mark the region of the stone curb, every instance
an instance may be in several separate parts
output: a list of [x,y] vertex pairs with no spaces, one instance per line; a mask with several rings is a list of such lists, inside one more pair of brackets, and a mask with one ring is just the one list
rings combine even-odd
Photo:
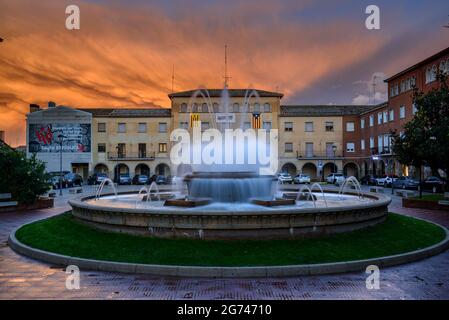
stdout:
[[191,277],[224,278],[280,277],[332,274],[341,273],[365,271],[367,266],[372,265],[376,265],[379,267],[388,267],[412,262],[424,259],[441,253],[449,248],[449,230],[442,226],[433,222],[424,219],[416,218],[434,224],[444,229],[446,234],[445,239],[440,242],[429,247],[406,253],[383,257],[343,262],[318,264],[273,266],[239,267],[212,267],[190,266],[162,265],[155,265],[117,262],[87,259],[62,255],[33,248],[24,244],[17,240],[15,234],[20,227],[14,230],[10,235],[8,241],[9,246],[17,253],[42,261],[64,266],[71,265],[75,265],[82,269],[100,271],[147,274],[162,276]]

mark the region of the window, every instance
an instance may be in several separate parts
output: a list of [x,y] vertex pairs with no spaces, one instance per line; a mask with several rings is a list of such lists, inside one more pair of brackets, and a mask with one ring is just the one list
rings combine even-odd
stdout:
[[313,143],[311,142],[306,142],[306,157],[311,157],[315,156],[313,154]]
[[382,112],[379,112],[377,116],[378,120],[377,122],[379,125],[382,124]]
[[432,82],[431,81],[431,71],[430,67],[426,69],[426,75],[425,73],[426,83]]
[[305,122],[305,132],[313,132],[313,122]]
[[159,133],[166,133],[167,131],[167,123],[159,123]]
[[362,118],[360,124],[361,129],[364,129],[365,127],[365,120],[366,119]]
[[383,153],[389,153],[390,136],[387,134],[386,133],[383,137]]
[[159,143],[159,153],[166,153],[167,151],[167,144],[165,143]]
[[349,152],[354,152],[355,150],[355,144],[352,142],[348,142],[346,145],[346,151]]
[[240,112],[240,107],[238,103],[234,103],[233,106],[233,112],[237,112],[236,113]]
[[202,104],[201,112],[206,113],[208,112],[208,105],[205,103]]
[[185,129],[188,130],[189,126],[189,123],[187,122],[180,122],[179,128],[180,127],[181,129]]
[[209,123],[210,122],[201,122],[201,131],[203,131],[208,130],[210,126]]
[[380,153],[382,151],[383,145],[383,137],[384,136],[380,135],[378,137],[378,152]]
[[255,103],[253,107],[253,111],[256,112],[260,112],[260,104],[259,103]]
[[383,112],[383,123],[387,123],[388,121],[388,111],[386,110],[384,111]]
[[126,145],[123,143],[119,143],[117,146],[117,154],[118,158],[122,158],[126,157]]
[[285,151],[286,153],[290,153],[293,152],[293,143],[288,142],[286,143],[285,144]]
[[264,106],[264,112],[271,112],[271,105],[269,103],[265,103]]
[[106,123],[98,123],[98,132],[106,132]]
[[369,124],[371,128],[374,124],[374,115],[370,115],[369,120]]
[[263,129],[267,130],[271,130],[272,126],[271,122],[264,121],[263,124]]
[[394,89],[395,96],[399,94],[399,87],[398,83],[396,83]]
[[405,106],[401,106],[400,109],[400,117],[401,119],[405,118]]
[[354,122],[350,121],[352,122],[347,122],[346,125],[346,131],[349,132],[354,132],[355,129]]
[[126,131],[126,123],[118,123],[118,133],[125,133]]
[[285,122],[284,125],[284,130],[287,131],[293,131],[293,123],[291,122]]
[[192,106],[192,112],[194,113],[198,113],[198,106],[195,102]]
[[139,123],[138,126],[138,132],[141,133],[146,133],[147,131],[147,124],[145,123]]
[[334,153],[333,154],[333,149],[334,143],[332,142],[327,142],[326,145],[326,157],[330,158],[333,157]]
[[139,158],[145,158],[146,156],[146,144],[144,143],[139,143],[138,146],[138,152]]
[[401,81],[400,86],[400,90],[401,92],[405,92],[405,82],[403,81]]
[[213,103],[213,109],[214,113],[218,113],[219,111],[219,104],[217,103]]
[[187,113],[187,105],[186,103],[182,103],[181,106],[180,112],[185,113]]
[[370,137],[370,148],[373,149],[374,147],[374,137]]
[[389,121],[394,121],[394,111],[395,110],[391,109],[389,111]]
[[333,132],[334,130],[334,123],[332,121],[329,121],[325,122],[325,131],[328,132]]
[[405,90],[407,91],[411,89],[410,80],[410,78],[407,78],[405,82]]
[[416,85],[416,78],[417,77],[413,76],[410,78],[410,84],[411,88],[415,87]]
[[430,68],[431,67],[427,68],[426,73],[426,83],[429,83],[435,81],[437,77],[437,67],[438,66],[434,65]]
[[416,106],[414,102],[412,105],[412,110],[413,116],[418,110]]
[[361,139],[361,150],[365,150],[365,140],[363,139]]
[[104,143],[99,143],[98,146],[98,153],[105,153],[106,151],[106,144]]

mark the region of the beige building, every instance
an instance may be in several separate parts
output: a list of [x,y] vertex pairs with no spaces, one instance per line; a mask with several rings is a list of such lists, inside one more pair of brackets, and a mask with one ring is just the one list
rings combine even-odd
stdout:
[[[282,93],[258,90],[230,89],[224,92],[218,89],[208,90],[187,91],[168,94],[171,104],[170,108],[146,108],[132,109],[114,108],[82,109],[76,110],[90,116],[91,128],[91,152],[88,167],[88,175],[97,172],[106,172],[110,178],[115,178],[120,174],[128,173],[131,177],[136,174],[173,176],[178,175],[178,167],[170,161],[170,151],[173,144],[170,140],[170,133],[177,128],[191,129],[191,119],[200,121],[202,130],[213,128],[240,128],[245,129],[250,128],[279,129],[278,151],[279,159],[278,172],[288,172],[293,175],[304,173],[309,175],[318,182],[334,171],[343,172],[348,169],[348,152],[345,140],[347,121],[348,117],[356,116],[376,106],[331,106],[281,105]],[[353,166],[348,174],[357,176],[361,173],[357,166]],[[83,174],[86,178],[87,170]]]

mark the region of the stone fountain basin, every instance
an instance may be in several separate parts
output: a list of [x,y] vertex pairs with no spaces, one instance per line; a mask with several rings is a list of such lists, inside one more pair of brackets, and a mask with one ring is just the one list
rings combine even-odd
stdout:
[[[316,208],[308,206],[286,206],[266,207],[247,204],[244,210],[235,205],[225,205],[220,209],[205,206],[196,208],[170,207],[162,204],[146,207],[122,207],[114,205],[95,205],[94,196],[82,197],[68,201],[72,208],[73,216],[80,221],[99,229],[109,231],[166,238],[178,238],[223,239],[231,240],[236,239],[278,239],[316,237],[362,229],[383,222],[386,217],[391,198],[385,195],[372,193],[363,193],[367,201],[351,201],[348,205],[327,208],[320,205]],[[357,200],[357,193],[348,192],[344,195],[351,195]],[[337,192],[325,191],[328,194]]]

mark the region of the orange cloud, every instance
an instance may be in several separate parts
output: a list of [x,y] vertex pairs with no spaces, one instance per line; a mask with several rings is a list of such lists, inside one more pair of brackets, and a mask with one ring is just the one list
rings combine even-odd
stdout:
[[0,86],[1,130],[7,130],[7,141],[13,145],[25,143],[24,115],[30,102],[44,104],[49,100],[76,107],[136,107],[169,106],[167,95],[171,89],[172,66],[175,65],[175,90],[186,90],[201,86],[220,88],[223,82],[223,47],[226,42],[229,48],[229,72],[231,76],[231,87],[254,87],[270,90],[278,89],[288,96],[302,91],[315,84],[328,75],[337,73],[352,64],[357,63],[376,53],[385,42],[380,37],[361,34],[363,29],[345,21],[330,21],[324,24],[306,23],[280,18],[290,10],[300,10],[308,4],[282,4],[268,1],[253,3],[244,2],[227,5],[210,5],[203,9],[175,8],[170,14],[154,5],[126,6],[118,3],[98,4],[79,2],[81,13],[81,30],[69,31],[65,29],[65,6],[71,3],[65,1],[3,1],[0,17],[0,34],[5,40],[0,46]]

